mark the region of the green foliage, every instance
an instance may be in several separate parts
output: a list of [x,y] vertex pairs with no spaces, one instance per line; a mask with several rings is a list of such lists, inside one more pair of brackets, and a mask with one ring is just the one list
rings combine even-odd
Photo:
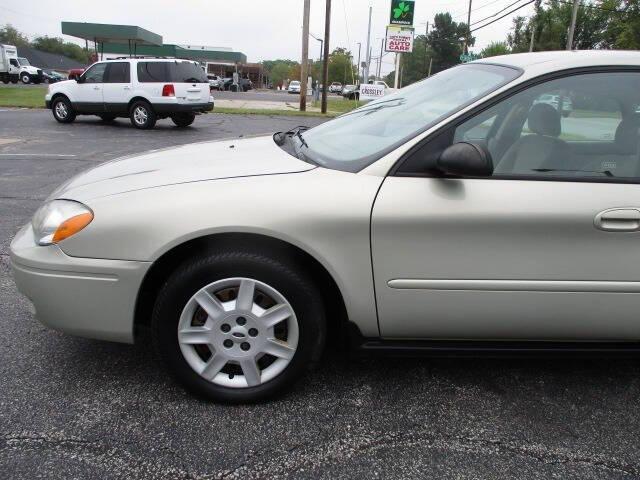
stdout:
[[33,48],[46,52],[60,54],[73,59],[81,63],[88,63],[88,56],[86,51],[77,44],[69,42],[65,42],[62,38],[45,36],[41,36],[34,39],[32,43]]
[[357,70],[353,64],[352,54],[344,48],[337,48],[329,55],[329,64],[328,75],[329,85],[333,82],[339,82],[344,85],[347,84],[353,84],[357,76]]
[[428,36],[428,44],[433,53],[433,68],[432,72],[435,73],[455,65],[459,63],[459,58],[463,51],[463,42],[465,37],[468,37],[467,44],[470,48],[475,42],[475,38],[470,36],[467,24],[462,22],[458,23],[452,20],[450,13],[438,13],[434,19],[434,26]]
[[509,54],[511,51],[507,43],[508,42],[492,42],[486,47],[481,51],[480,56],[484,58],[489,57]]
[[19,47],[29,46],[29,41],[27,37],[16,29],[10,24],[5,24],[0,30],[0,43],[9,44],[14,46]]
[[[287,79],[291,79],[296,77],[291,75],[292,71],[297,68],[298,72],[300,67],[299,63],[295,61],[287,59],[278,59],[276,60],[267,60],[262,62],[265,70],[269,76],[273,85],[276,86],[283,86]],[[293,73],[295,76],[295,71]]]

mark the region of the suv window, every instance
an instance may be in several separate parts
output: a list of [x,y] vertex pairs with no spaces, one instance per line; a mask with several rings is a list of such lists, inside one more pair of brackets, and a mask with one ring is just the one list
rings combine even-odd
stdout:
[[86,71],[83,73],[82,78],[84,79],[84,83],[103,83],[104,75],[107,65],[106,63],[99,63],[92,66]]
[[204,71],[195,63],[184,61],[176,61],[174,62],[139,62],[137,66],[137,71],[138,81],[144,83],[172,82],[175,83],[208,83],[207,77]]
[[112,63],[109,63],[106,72],[104,80],[105,83],[130,83],[130,64],[126,62],[116,62]]
[[435,162],[442,150],[453,143],[464,141],[473,142],[488,150],[492,157],[495,177],[538,177],[597,178],[612,182],[617,178],[640,178],[640,116],[633,106],[640,103],[640,72],[612,72],[575,75],[553,80],[533,86],[502,101],[481,113],[442,133],[410,157],[401,168],[401,172],[435,172]]

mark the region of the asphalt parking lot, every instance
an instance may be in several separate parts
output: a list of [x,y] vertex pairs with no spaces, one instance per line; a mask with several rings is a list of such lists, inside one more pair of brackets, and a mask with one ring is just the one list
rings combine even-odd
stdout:
[[107,126],[88,116],[71,125],[60,125],[44,110],[0,110],[0,420],[0,479],[95,478],[240,479],[265,478],[432,478],[567,479],[640,478],[640,361],[615,359],[476,360],[450,359],[357,359],[333,353],[286,397],[262,405],[230,407],[203,402],[186,394],[167,374],[147,345],[121,345],[76,338],[48,330],[33,319],[26,300],[16,292],[8,262],[8,244],[19,227],[28,221],[40,202],[60,183],[84,169],[121,155],[190,142],[269,133],[303,123],[314,125],[323,119],[211,114],[197,118],[193,128],[180,130],[163,120],[154,131],[137,131],[124,119]]

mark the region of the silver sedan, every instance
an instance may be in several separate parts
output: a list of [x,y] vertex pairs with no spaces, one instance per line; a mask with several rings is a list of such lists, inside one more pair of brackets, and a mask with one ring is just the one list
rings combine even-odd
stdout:
[[[637,349],[640,336],[640,270],[634,262],[640,251],[640,175],[639,148],[640,60],[637,53],[605,51],[522,54],[477,61],[446,70],[313,129],[298,128],[266,137],[194,144],[116,160],[83,173],[57,189],[11,243],[11,259],[18,288],[33,302],[38,320],[52,328],[80,336],[119,342],[135,342],[146,330],[175,377],[190,390],[217,401],[242,402],[262,400],[287,388],[320,358],[328,342],[348,343],[358,350],[395,353],[584,351],[615,352]],[[569,114],[543,100],[553,94],[572,102]]]

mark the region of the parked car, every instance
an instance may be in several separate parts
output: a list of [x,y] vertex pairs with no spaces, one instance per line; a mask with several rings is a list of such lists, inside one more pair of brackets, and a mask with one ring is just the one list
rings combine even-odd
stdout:
[[84,68],[80,68],[76,69],[73,69],[69,70],[68,79],[70,80],[74,80],[81,76],[82,74],[85,70]]
[[356,89],[356,85],[352,85],[350,84],[344,86],[341,92],[341,95],[344,97],[348,97],[350,93],[354,91]]
[[105,121],[112,121],[118,117],[129,117],[133,126],[140,129],[152,129],[158,119],[170,118],[177,127],[186,127],[192,124],[196,115],[213,109],[213,98],[210,94],[209,82],[205,74],[197,63],[183,60],[148,58],[131,58],[110,60],[95,63],[74,80],[65,81],[49,85],[45,99],[47,108],[51,109],[54,117],[58,122],[65,123],[73,122],[77,115],[98,115]]
[[240,79],[239,83],[241,90],[241,91],[245,92],[249,91],[253,89],[253,85],[252,81],[248,78],[244,78]]
[[333,82],[330,86],[329,88],[329,92],[332,93],[341,94],[343,87],[341,83],[337,82]]
[[300,93],[301,85],[300,81],[294,80],[289,83],[288,89],[288,93],[293,94],[298,94]]
[[43,80],[47,83],[54,83],[68,79],[65,76],[53,70],[43,70]]
[[[271,136],[192,144],[111,161],[73,178],[54,191],[11,242],[10,258],[17,287],[34,303],[37,319],[52,328],[84,337],[121,342],[152,341],[177,379],[191,391],[218,401],[239,403],[264,399],[286,389],[320,358],[327,342],[349,345],[363,353],[497,355],[637,352],[640,345],[640,269],[634,260],[640,255],[640,190],[639,119],[630,106],[640,104],[640,58],[635,51],[546,52],[500,56],[459,65],[313,128],[300,127]],[[555,90],[580,100],[585,109],[568,124],[551,105],[533,101]]]
[[224,87],[223,83],[223,79],[217,75],[209,74],[207,76],[209,82],[210,88],[210,90],[222,90]]
[[353,88],[347,90],[347,89],[343,90],[342,94],[345,99],[352,100],[359,100],[359,95],[360,85],[355,85],[357,86],[352,86]]

